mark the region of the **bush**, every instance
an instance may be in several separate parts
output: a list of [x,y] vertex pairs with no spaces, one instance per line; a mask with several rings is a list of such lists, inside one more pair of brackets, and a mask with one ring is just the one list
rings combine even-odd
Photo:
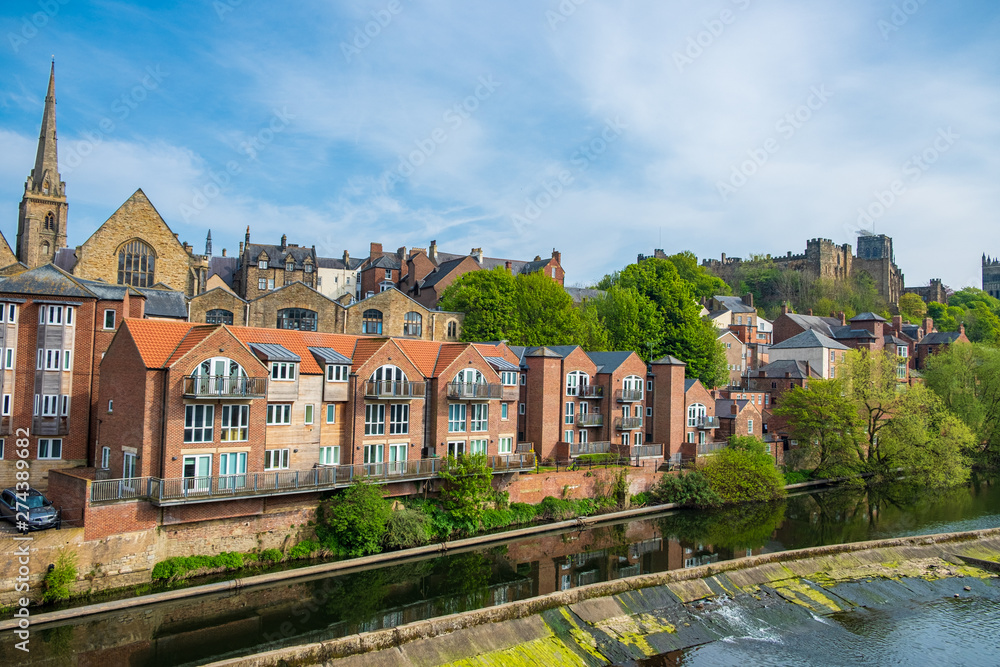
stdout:
[[289,559],[304,559],[310,557],[321,549],[321,546],[318,542],[310,540],[303,540],[297,544],[290,550],[288,555]]
[[390,504],[385,500],[379,487],[362,481],[357,481],[343,493],[320,504],[317,514],[316,534],[322,546],[344,557],[359,557],[380,552],[392,511]]
[[514,503],[509,506],[512,513],[512,519],[511,523],[515,525],[521,525],[530,523],[534,521],[538,513],[536,506],[525,503]]
[[405,507],[392,513],[388,519],[384,541],[385,547],[389,549],[401,549],[424,545],[430,540],[431,524],[431,518],[422,511]]
[[78,574],[76,553],[68,550],[64,546],[59,552],[54,565],[46,574],[44,578],[44,591],[42,599],[45,603],[66,599],[70,596],[70,587],[76,580]]
[[727,503],[764,502],[782,498],[785,494],[785,482],[780,472],[775,468],[773,460],[766,450],[763,442],[753,437],[733,437],[729,446],[710,457],[703,470],[711,488]]
[[284,559],[284,554],[280,550],[271,548],[273,549],[267,549],[259,554],[259,560],[271,563],[277,563]]
[[637,507],[642,507],[648,505],[650,500],[650,496],[649,492],[641,492],[631,496],[630,501],[630,505]]
[[510,526],[513,522],[514,518],[514,512],[509,509],[489,509],[484,511],[481,520],[481,529],[484,531],[489,531]]
[[796,484],[806,482],[812,480],[812,474],[808,471],[801,471],[795,470],[793,471],[787,471],[784,473],[784,477],[786,484]]
[[449,456],[440,474],[442,480],[441,499],[443,508],[451,513],[455,520],[466,533],[475,532],[478,528],[487,503],[495,497],[492,485],[492,473],[485,454],[464,455],[457,459]]
[[723,501],[721,497],[710,487],[708,479],[699,471],[693,471],[689,473],[676,476],[668,474],[663,475],[657,484],[649,491],[650,499],[659,504],[677,504],[692,507],[711,507],[721,505]]

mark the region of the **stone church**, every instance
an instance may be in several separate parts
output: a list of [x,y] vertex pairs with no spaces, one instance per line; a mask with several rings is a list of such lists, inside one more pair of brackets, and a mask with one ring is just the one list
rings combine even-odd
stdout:
[[35,164],[26,182],[19,213],[15,256],[4,238],[0,237],[0,266],[3,273],[13,273],[51,263],[81,278],[144,288],[168,288],[182,292],[190,297],[204,292],[209,272],[208,256],[196,254],[192,246],[179,241],[142,190],[138,190],[79,247],[67,248],[68,208],[65,185],[59,174],[57,160],[56,109],[53,62],[47,90]]

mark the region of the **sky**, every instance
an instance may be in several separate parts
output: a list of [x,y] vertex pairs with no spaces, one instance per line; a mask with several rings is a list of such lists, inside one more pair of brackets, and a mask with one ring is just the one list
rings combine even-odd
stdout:
[[34,159],[51,57],[55,57],[60,168],[69,199],[69,245],[79,245],[140,187],[173,230],[201,251],[210,228],[215,253],[235,252],[249,224],[253,242],[314,244],[320,256],[366,256],[372,240],[388,249],[426,247],[434,239],[443,251],[522,259],[561,250],[567,285],[587,285],[657,248],[707,257],[801,253],[811,237],[855,245],[860,229],[890,235],[908,287],[939,277],[950,287],[981,286],[981,254],[1000,255],[995,212],[1000,209],[1000,3],[969,0],[645,0],[513,0],[491,3],[397,0],[267,2],[263,0],[179,0],[172,2],[38,0],[0,4],[0,230],[14,247],[19,202]]

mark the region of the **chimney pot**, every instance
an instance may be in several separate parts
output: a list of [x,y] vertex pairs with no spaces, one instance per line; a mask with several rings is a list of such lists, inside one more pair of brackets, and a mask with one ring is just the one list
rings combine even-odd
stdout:
[[227,255],[227,250],[224,248],[223,247],[222,253],[222,257],[226,257]]
[[811,316],[813,316],[813,310],[811,309],[808,310],[808,315]]

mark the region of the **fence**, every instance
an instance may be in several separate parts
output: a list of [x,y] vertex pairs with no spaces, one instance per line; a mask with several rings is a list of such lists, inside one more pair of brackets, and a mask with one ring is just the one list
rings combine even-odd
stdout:
[[447,394],[449,398],[462,399],[501,399],[502,389],[500,384],[482,383],[464,383],[452,382],[447,385]]
[[578,456],[588,454],[599,454],[611,452],[611,442],[595,441],[596,442],[576,443],[569,443],[569,448],[570,456]]
[[[277,493],[307,492],[348,486],[359,479],[378,484],[403,481],[435,478],[449,464],[447,459],[434,458],[405,461],[373,463],[344,466],[326,466],[305,470],[283,470],[231,475],[164,479],[149,477],[97,481],[91,483],[91,502],[101,502],[147,498],[159,503],[166,502],[201,501],[239,497],[265,496]],[[495,474],[514,471],[535,469],[535,453],[520,453],[508,456],[489,456],[486,461]]]

